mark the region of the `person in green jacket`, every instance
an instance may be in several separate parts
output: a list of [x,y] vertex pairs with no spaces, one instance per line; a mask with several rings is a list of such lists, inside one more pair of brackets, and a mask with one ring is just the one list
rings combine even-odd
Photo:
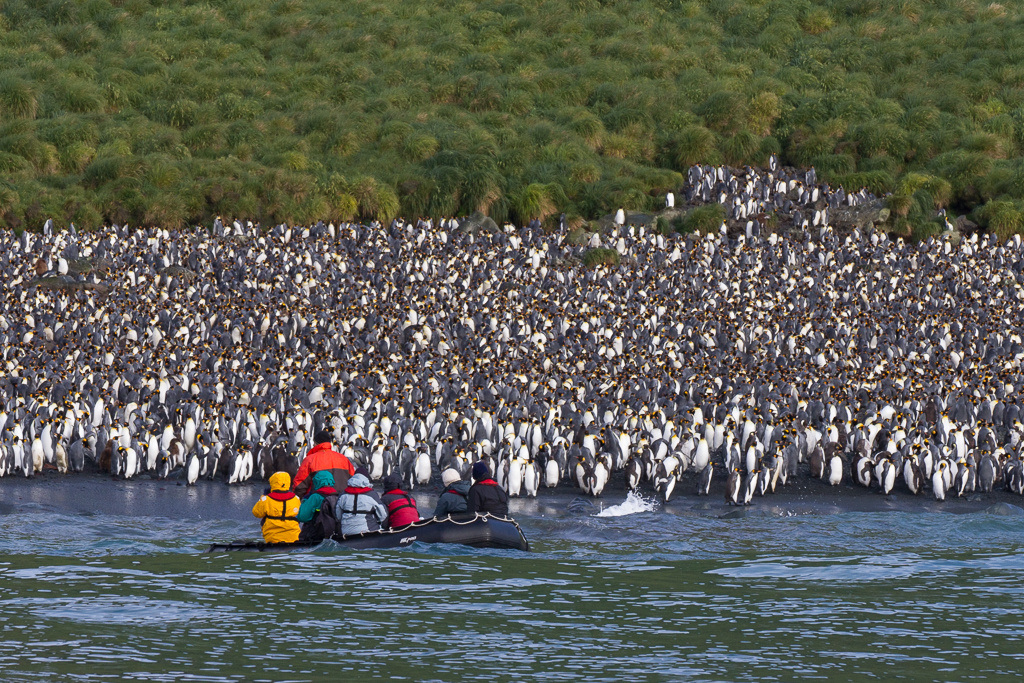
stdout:
[[328,470],[320,470],[313,475],[309,496],[301,503],[296,520],[303,524],[299,540],[317,542],[331,537],[340,530],[337,521],[334,517],[334,509],[340,493],[335,489],[335,481],[332,473]]

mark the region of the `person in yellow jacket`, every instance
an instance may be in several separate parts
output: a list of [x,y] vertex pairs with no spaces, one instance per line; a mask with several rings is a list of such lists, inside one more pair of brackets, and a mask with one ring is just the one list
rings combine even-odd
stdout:
[[252,509],[253,516],[261,519],[262,530],[264,541],[268,543],[290,543],[298,540],[300,528],[297,518],[301,502],[298,496],[291,491],[291,476],[286,472],[276,472],[269,478],[270,492],[259,499]]

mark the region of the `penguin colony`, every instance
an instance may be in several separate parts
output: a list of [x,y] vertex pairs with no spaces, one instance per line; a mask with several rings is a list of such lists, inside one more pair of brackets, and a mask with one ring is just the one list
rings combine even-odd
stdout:
[[[842,186],[831,188],[828,183],[818,183],[814,167],[804,170],[780,166],[776,155],[771,155],[768,169],[718,167],[694,165],[687,173],[683,196],[689,205],[699,205],[717,202],[725,208],[727,220],[722,223],[720,232],[725,233],[729,225],[741,228],[747,240],[761,235],[770,214],[782,225],[802,230],[822,228],[829,225],[832,214],[841,207],[853,207],[874,201],[878,198],[865,188],[847,194]],[[621,208],[614,218],[615,224],[622,225],[626,218]],[[666,208],[673,208],[675,204],[674,193],[666,195]],[[943,210],[940,214],[949,230],[953,228]]]
[[823,487],[847,482],[882,491],[952,497],[1004,488],[1024,495],[1024,429],[1020,407],[1024,262],[1020,237],[1003,244],[990,235],[910,244],[875,233],[840,235],[826,225],[811,235],[670,237],[627,226],[593,238],[623,254],[621,266],[586,269],[566,233],[506,227],[497,233],[466,234],[447,219],[440,228],[424,222],[269,229],[217,220],[211,232],[113,228],[84,234],[45,227],[43,234],[0,232],[0,476],[99,471],[121,478],[220,479],[231,485],[297,469],[317,430],[330,430],[336,447],[378,480],[396,470],[410,488],[424,486],[450,466],[465,474],[476,460],[486,460],[510,495],[535,496],[544,487],[573,486],[599,497],[613,477],[669,500],[684,481],[699,494],[720,493],[739,506],[808,475]]

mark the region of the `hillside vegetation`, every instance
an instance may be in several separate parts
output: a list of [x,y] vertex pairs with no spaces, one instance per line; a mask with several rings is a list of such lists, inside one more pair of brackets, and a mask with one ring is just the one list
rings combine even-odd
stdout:
[[178,226],[220,215],[272,222],[486,212],[497,220],[520,220],[562,212],[589,219],[617,208],[651,209],[692,163],[760,164],[775,151],[787,165],[815,165],[822,179],[894,194],[893,213],[901,222],[929,220],[937,207],[949,206],[1005,233],[1024,228],[1024,3],[963,0],[768,0],[550,0],[546,2],[378,0],[51,0],[0,0],[0,215],[7,226],[37,229],[48,215],[89,228],[106,221]]

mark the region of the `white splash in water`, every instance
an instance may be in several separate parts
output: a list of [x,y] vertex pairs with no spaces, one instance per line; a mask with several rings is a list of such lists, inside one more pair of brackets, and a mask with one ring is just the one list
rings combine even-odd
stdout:
[[635,492],[629,492],[624,502],[618,505],[613,506],[603,510],[596,515],[596,517],[618,517],[637,513],[650,512],[656,509],[657,503],[654,498],[649,499]]

